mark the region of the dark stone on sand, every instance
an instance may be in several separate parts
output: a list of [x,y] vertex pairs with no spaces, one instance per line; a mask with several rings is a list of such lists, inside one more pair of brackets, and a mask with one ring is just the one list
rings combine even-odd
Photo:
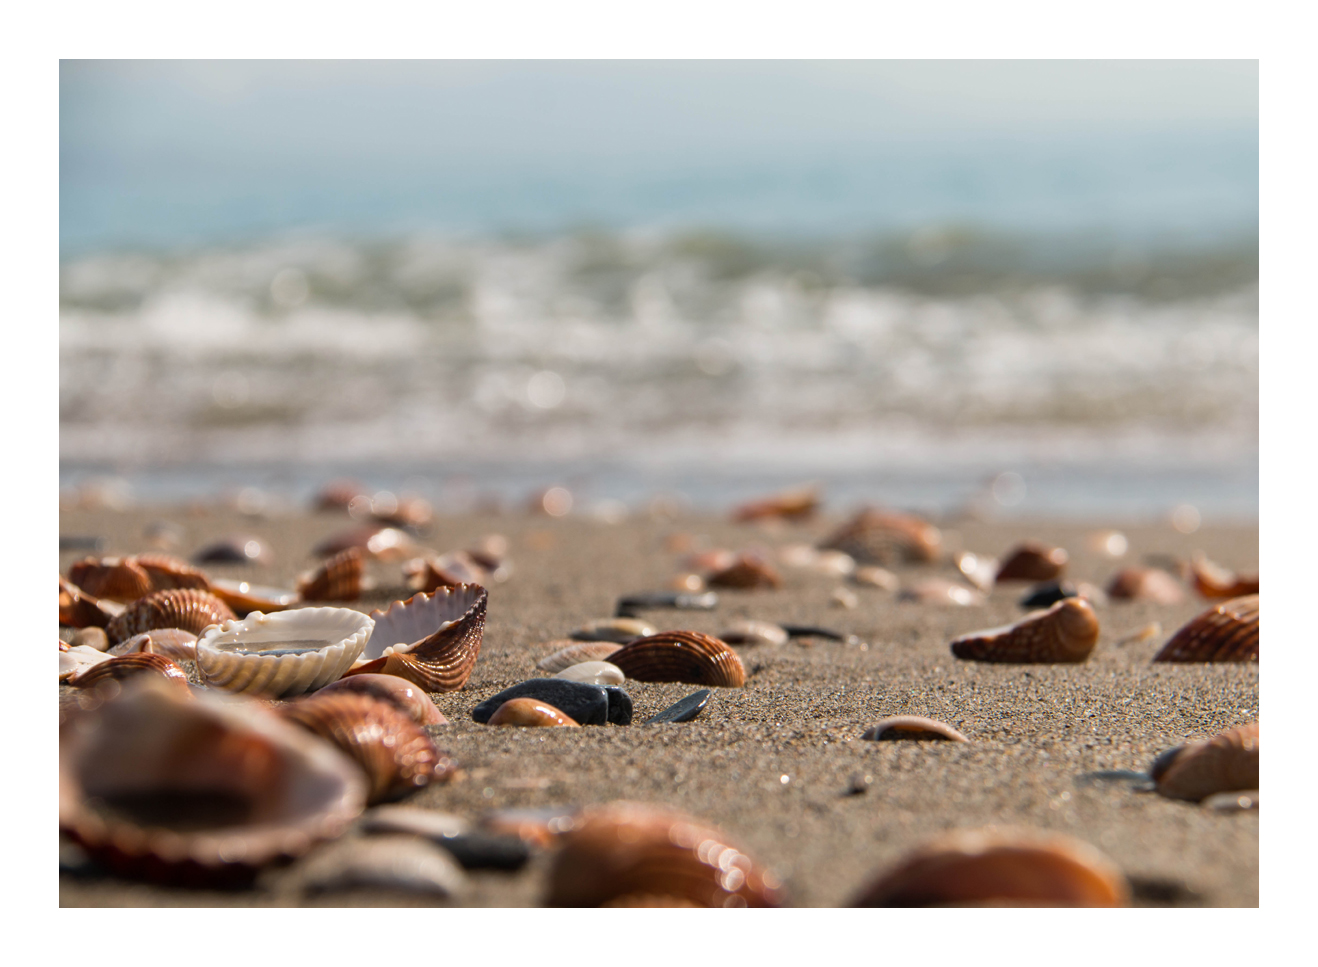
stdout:
[[530,847],[518,837],[477,832],[436,838],[432,841],[447,850],[464,869],[488,869],[514,871],[521,869],[528,862],[531,852]]
[[690,721],[699,715],[707,705],[711,696],[711,691],[707,689],[702,689],[687,696],[676,703],[647,720],[644,724],[671,723],[678,723]]
[[712,610],[718,605],[718,596],[716,592],[709,591],[701,593],[677,592],[642,592],[626,595],[619,599],[616,610],[617,617],[635,617],[638,610],[665,608],[683,610]]
[[472,711],[472,719],[485,724],[500,706],[511,699],[524,697],[540,699],[563,712],[581,725],[604,724],[608,722],[623,725],[630,724],[633,712],[631,697],[619,686],[606,687],[554,678],[538,678],[519,683],[478,704]]
[[1077,589],[1068,581],[1053,580],[1037,585],[1018,602],[1021,607],[1029,609],[1046,608],[1066,598],[1077,596]]
[[853,637],[830,629],[813,626],[783,624],[779,626],[791,637],[815,637],[837,641],[847,641]]

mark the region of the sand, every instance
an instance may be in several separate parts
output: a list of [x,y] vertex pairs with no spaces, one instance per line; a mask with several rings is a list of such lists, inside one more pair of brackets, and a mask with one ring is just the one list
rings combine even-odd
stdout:
[[[464,766],[460,780],[418,792],[406,802],[475,819],[491,809],[605,802],[620,797],[672,805],[718,825],[749,854],[782,877],[791,906],[846,906],[862,886],[924,840],[948,829],[1000,825],[1052,830],[1080,838],[1101,850],[1133,882],[1135,906],[1258,906],[1259,811],[1224,813],[1134,790],[1129,783],[1082,780],[1098,770],[1144,770],[1163,749],[1259,718],[1259,665],[1152,665],[1151,658],[1170,633],[1209,604],[1189,591],[1179,605],[1113,602],[1096,607],[1103,631],[1095,654],[1083,665],[986,665],[953,659],[947,643],[956,634],[1017,620],[1026,585],[1001,585],[982,606],[940,607],[900,601],[892,591],[852,586],[859,605],[849,610],[831,602],[840,579],[785,567],[780,590],[724,591],[714,612],[651,611],[645,616],[660,627],[718,632],[735,616],[826,626],[858,636],[852,644],[815,638],[739,649],[750,677],[742,690],[718,689],[703,715],[687,724],[643,727],[638,723],[695,689],[692,685],[627,682],[637,724],[573,729],[495,729],[471,721],[470,708],[507,686],[534,676],[547,642],[612,612],[620,594],[664,588],[679,570],[677,544],[739,548],[817,541],[841,520],[835,514],[783,526],[739,525],[715,517],[636,518],[621,523],[510,514],[438,519],[422,542],[439,551],[459,549],[494,531],[508,536],[513,575],[492,589],[480,661],[463,691],[433,696],[451,724],[433,729],[438,744]],[[947,546],[998,556],[1026,537],[1058,544],[1071,553],[1068,577],[1101,585],[1122,565],[1184,557],[1198,549],[1227,568],[1257,569],[1258,526],[1206,527],[1186,536],[1169,526],[941,520]],[[91,871],[60,873],[60,906],[391,906],[406,905],[533,906],[543,901],[549,856],[540,853],[519,873],[470,872],[467,892],[453,901],[402,892],[353,890],[308,897],[297,890],[291,869],[270,871],[249,891],[166,890]],[[165,519],[179,526],[182,557],[220,536],[252,533],[269,543],[276,557],[269,567],[210,566],[210,573],[287,586],[313,562],[310,547],[351,522],[335,513],[253,518],[215,507],[61,512],[61,536],[102,536],[107,554],[147,551],[147,525]],[[972,739],[967,743],[869,743],[860,735],[882,717],[918,713],[948,722]],[[405,595],[398,564],[371,563],[380,588],[355,606],[365,611]],[[1090,548],[1090,534],[1114,525],[1130,540],[1127,555],[1114,560]],[[904,582],[956,572],[945,564],[894,568]],[[1163,634],[1137,643],[1118,642],[1153,621]],[[84,552],[61,552],[61,572]]]

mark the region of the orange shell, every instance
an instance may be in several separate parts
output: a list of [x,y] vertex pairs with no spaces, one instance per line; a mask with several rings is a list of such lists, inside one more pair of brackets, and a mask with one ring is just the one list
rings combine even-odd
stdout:
[[429,692],[446,692],[460,690],[469,678],[480,653],[489,592],[478,584],[439,588],[433,595],[417,594],[405,602],[396,601],[385,611],[374,610],[369,615],[377,623],[364,653],[365,662],[349,670],[345,676],[367,673],[391,674],[406,678]]
[[1049,547],[1037,542],[1030,541],[1020,545],[1004,558],[996,573],[995,582],[1010,580],[1043,581],[1051,580],[1061,577],[1069,560],[1069,556],[1065,550],[1059,547]]
[[448,721],[425,692],[417,685],[400,676],[367,673],[342,678],[319,689],[317,695],[331,694],[341,691],[359,693],[393,705],[420,725],[446,725]]
[[91,688],[107,680],[121,681],[141,674],[158,674],[172,683],[180,686],[190,694],[186,673],[170,659],[158,654],[138,652],[112,658],[91,666],[68,680],[68,684],[77,688]]
[[878,741],[911,740],[940,740],[958,742],[968,742],[967,737],[954,728],[941,722],[921,716],[906,715],[885,718],[862,734],[862,739]]
[[952,654],[961,659],[993,662],[1024,663],[1078,663],[1086,660],[1097,644],[1099,633],[1098,619],[1089,603],[1081,598],[1065,598],[1045,610],[1033,612],[1014,625],[976,632],[956,638],[951,643]]
[[209,592],[195,589],[170,589],[156,592],[136,601],[106,626],[107,637],[115,644],[144,632],[167,628],[177,628],[199,635],[207,626],[236,618],[232,610],[220,599]]
[[1213,563],[1201,553],[1195,555],[1191,561],[1189,570],[1194,587],[1202,596],[1212,599],[1227,598],[1257,594],[1259,590],[1259,575],[1239,575]]
[[412,559],[403,565],[403,572],[411,589],[430,594],[441,587],[471,583],[484,584],[489,578],[488,572],[465,552],[460,551],[438,556],[429,555]]
[[712,587],[743,588],[756,588],[760,587],[777,588],[782,586],[782,579],[779,573],[769,564],[756,556],[748,554],[740,554],[730,565],[707,576],[706,583]]
[[766,498],[750,501],[737,506],[732,513],[733,521],[746,522],[769,518],[800,519],[811,516],[820,506],[819,488],[812,486],[788,490]]
[[89,557],[72,565],[69,570],[69,580],[87,594],[95,597],[124,602],[134,601],[154,591],[150,575],[131,557],[98,559]]
[[81,590],[62,576],[59,576],[59,624],[76,628],[95,627],[105,628],[114,618],[123,613],[124,606],[110,602],[103,602]]
[[1192,619],[1175,633],[1152,659],[1156,662],[1257,662],[1259,658],[1259,597],[1255,594],[1229,600],[1211,608]]
[[1107,596],[1116,600],[1145,600],[1168,605],[1181,603],[1185,598],[1185,593],[1179,581],[1168,572],[1154,568],[1132,567],[1120,570],[1111,579],[1106,589]]
[[1172,798],[1200,801],[1215,793],[1259,789],[1259,722],[1227,730],[1209,739],[1176,747],[1160,755],[1149,770],[1159,793]]
[[578,726],[577,722],[557,708],[538,699],[523,697],[511,699],[503,704],[491,715],[486,724],[496,726],[547,727]]
[[147,553],[138,555],[133,559],[151,578],[153,590],[162,590],[174,588],[192,588],[206,590],[210,589],[209,579],[201,570],[177,557],[162,553]]
[[942,536],[938,528],[917,517],[868,508],[863,510],[818,546],[822,549],[840,550],[850,555],[860,564],[874,564],[885,565],[900,560],[929,563],[937,560],[942,548]]
[[656,682],[680,682],[690,684],[737,688],[745,684],[745,669],[739,656],[724,641],[709,635],[692,631],[668,631],[635,640],[613,653],[608,660],[623,671],[627,677],[637,681]]
[[359,597],[362,589],[363,555],[359,548],[349,547],[325,561],[321,566],[299,577],[296,588],[301,600],[309,602],[334,601],[354,601]]

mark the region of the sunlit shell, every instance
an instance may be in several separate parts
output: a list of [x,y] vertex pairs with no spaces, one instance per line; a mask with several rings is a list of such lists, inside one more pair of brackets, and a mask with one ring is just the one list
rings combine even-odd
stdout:
[[1169,605],[1181,603],[1186,597],[1180,581],[1167,572],[1157,568],[1132,567],[1119,570],[1107,584],[1106,593],[1112,600],[1144,600]]
[[117,656],[137,653],[156,654],[176,662],[182,660],[195,661],[197,636],[181,629],[159,629],[134,636],[112,647],[110,653]]
[[401,560],[416,553],[419,549],[411,537],[405,532],[396,528],[366,525],[339,532],[324,540],[313,549],[313,554],[320,557],[331,557],[353,547],[382,560]]
[[784,904],[780,880],[730,843],[727,836],[706,822],[663,806],[620,801],[586,809],[577,816],[570,831],[559,836],[560,847],[553,859],[545,905],[563,907],[595,907],[632,895],[675,897],[707,908],[776,907]]
[[1176,747],[1165,752],[1156,759],[1149,771],[1158,792],[1171,798],[1199,801],[1215,793],[1245,790],[1257,790],[1259,786],[1259,722],[1226,730],[1210,739]]
[[422,839],[405,835],[386,835],[355,839],[343,839],[320,850],[306,859],[294,875],[295,884],[309,893],[348,889],[391,890],[433,894],[447,898],[463,892],[467,881],[466,874],[447,850]]
[[174,662],[158,654],[137,653],[112,658],[85,669],[68,679],[68,684],[77,688],[92,688],[105,681],[123,681],[139,675],[156,675],[187,691],[188,681],[186,673]]
[[940,606],[971,606],[985,604],[986,598],[980,591],[939,578],[929,578],[902,589],[898,595],[900,600],[917,602],[921,604]]
[[491,715],[486,724],[494,726],[549,727],[578,726],[579,723],[552,705],[539,699],[523,697],[511,699],[503,704]]
[[209,592],[195,589],[170,589],[153,593],[136,601],[105,627],[111,643],[117,643],[138,634],[162,628],[178,628],[200,635],[207,626],[236,618],[233,612],[222,600]]
[[942,722],[921,716],[904,715],[885,718],[862,734],[862,739],[878,741],[910,740],[921,741],[927,740],[961,742],[969,742],[967,738],[956,729]]
[[364,808],[365,782],[360,770],[335,748],[286,722],[254,702],[210,693],[191,698],[150,675],[125,684],[119,696],[87,707],[65,720],[60,729],[59,826],[98,862],[121,875],[191,885],[234,885],[249,882],[260,868],[276,860],[301,855],[318,841],[339,835]]
[[132,558],[106,558],[100,559],[89,557],[70,565],[69,580],[85,593],[94,597],[122,602],[130,602],[153,592],[151,576]]
[[956,556],[956,563],[959,571],[976,587],[982,591],[988,592],[993,588],[999,567],[997,559],[983,555],[978,555],[965,550]]
[[851,577],[853,582],[858,585],[877,588],[889,591],[897,591],[900,586],[900,581],[896,574],[885,568],[874,565],[867,565],[855,569]]
[[363,814],[357,825],[363,832],[378,833],[404,833],[431,839],[444,839],[467,834],[471,829],[470,821],[460,816],[432,809],[409,805],[388,804],[373,807]]
[[75,646],[86,646],[102,652],[109,650],[109,640],[103,628],[93,626],[75,630],[68,644]]
[[788,632],[780,626],[770,622],[751,619],[740,619],[733,622],[720,635],[721,640],[730,645],[764,645],[773,646],[785,644],[789,639]]
[[765,560],[753,554],[741,554],[727,567],[706,575],[706,583],[711,587],[742,588],[780,588],[783,582],[780,574]]
[[349,676],[328,684],[318,691],[318,695],[332,694],[340,691],[360,693],[392,704],[420,725],[443,725],[449,722],[422,688],[400,676],[368,673]]
[[1024,542],[1004,557],[996,573],[995,582],[1011,580],[1036,581],[1046,581],[1061,577],[1069,560],[1069,556],[1065,550],[1059,547],[1052,547],[1036,542]]
[[859,564],[889,565],[898,561],[921,562],[936,561],[942,549],[942,536],[938,528],[916,517],[867,507],[819,545],[823,549],[835,549],[849,554]]
[[1239,575],[1208,560],[1206,556],[1199,552],[1192,559],[1190,565],[1191,580],[1196,590],[1203,596],[1210,599],[1239,597],[1259,593],[1259,578],[1257,574],[1249,575]]
[[[592,641],[590,642],[571,642],[537,662],[537,668],[553,674],[580,663],[591,661],[606,661],[622,647],[619,643],[608,641]],[[553,645],[559,642],[548,642]]]
[[395,799],[435,781],[450,779],[454,766],[452,760],[438,750],[423,727],[393,705],[362,694],[338,692],[310,696],[285,705],[279,710],[283,716],[332,742],[351,757],[366,773],[369,785],[368,802],[373,803]]
[[959,658],[978,661],[1020,663],[1078,663],[1086,660],[1097,644],[1099,633],[1098,619],[1088,602],[1080,598],[1067,598],[1042,611],[1033,612],[1015,624],[960,636],[951,642],[952,653]]
[[640,619],[622,617],[594,620],[571,633],[571,638],[581,641],[606,641],[624,644],[632,640],[656,633],[658,628]]
[[65,646],[59,652],[60,658],[59,681],[67,681],[72,676],[78,674],[91,667],[110,660],[112,656],[87,646],[77,646],[71,647]]
[[699,632],[678,630],[663,632],[634,641],[614,653],[609,660],[633,680],[652,682],[674,682],[721,687],[742,687],[745,682],[745,670],[740,658],[728,645],[719,639]]
[[206,629],[196,643],[197,670],[206,684],[235,692],[244,692],[274,697],[306,693],[339,679],[361,653],[375,626],[370,618],[352,609],[323,607],[287,611],[269,615],[254,611],[243,619],[233,619]]
[[460,690],[470,677],[480,652],[488,599],[487,590],[476,584],[437,589],[433,595],[417,594],[407,600],[395,602],[385,611],[371,611],[376,626],[359,661],[347,674],[378,673],[397,675],[413,682],[429,692],[446,692]]
[[179,588],[193,588],[206,590],[210,589],[210,580],[201,570],[174,556],[161,553],[148,553],[135,556],[133,560],[151,577],[152,591]]
[[254,611],[269,613],[285,610],[299,602],[299,596],[296,591],[252,584],[248,582],[221,578],[217,578],[210,581],[210,591],[226,602],[239,617],[244,616]]
[[110,622],[123,613],[125,606],[108,601],[104,602],[84,592],[60,575],[59,580],[59,624],[75,628],[94,627],[107,627]]
[[798,520],[805,518],[815,513],[820,504],[819,486],[810,485],[784,491],[769,497],[750,501],[739,505],[733,510],[732,517],[734,521],[745,522],[771,518]]
[[273,556],[268,545],[259,538],[251,535],[233,535],[216,541],[200,549],[193,557],[194,563],[245,564],[256,564],[267,565],[271,563]]
[[1257,662],[1259,658],[1259,596],[1255,594],[1236,598],[1215,606],[1193,618],[1176,632],[1152,659],[1156,662]]
[[363,586],[363,552],[357,548],[349,548],[330,558],[319,567],[300,576],[295,587],[302,601],[353,601],[360,597]]
[[863,889],[852,905],[858,907],[905,907],[951,905],[994,905],[1113,907],[1128,905],[1130,892],[1124,877],[1111,861],[1089,844],[1064,835],[1031,830],[990,829],[958,830],[928,841]]
[[611,663],[602,661],[589,661],[572,665],[552,676],[558,679],[597,685],[620,685],[625,681],[625,676],[621,669]]
[[460,551],[441,555],[429,555],[412,559],[403,565],[403,573],[411,590],[430,593],[441,587],[456,586],[462,584],[485,584],[490,574],[468,554]]

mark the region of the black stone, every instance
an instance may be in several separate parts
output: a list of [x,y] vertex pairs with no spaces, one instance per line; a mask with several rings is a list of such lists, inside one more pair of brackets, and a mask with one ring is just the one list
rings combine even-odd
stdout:
[[779,626],[791,637],[817,637],[837,641],[846,641],[853,637],[842,633],[821,627],[783,624]]
[[432,840],[447,850],[464,869],[489,869],[513,871],[521,869],[528,861],[531,851],[529,846],[517,836],[499,835],[484,833],[472,833],[436,838]]
[[711,694],[710,689],[702,689],[682,699],[673,705],[647,720],[644,724],[669,723],[677,723],[689,721],[698,716],[708,704]]
[[644,592],[626,595],[617,600],[616,617],[636,617],[639,610],[658,608],[667,608],[683,610],[712,610],[718,605],[718,596],[716,592],[711,591],[700,593],[672,592]]
[[603,724],[607,722],[624,725],[630,723],[632,716],[632,701],[625,691],[616,686],[607,687],[555,678],[538,678],[519,683],[478,704],[472,711],[472,719],[485,724],[500,706],[511,699],[524,697],[539,699],[555,707],[582,725]]
[[629,695],[619,686],[606,686],[605,690],[608,697],[608,722],[619,725],[626,725],[631,723],[633,716],[633,704]]
[[1077,589],[1068,581],[1049,581],[1036,586],[1019,601],[1020,606],[1027,609],[1046,608],[1066,598],[1077,596]]

